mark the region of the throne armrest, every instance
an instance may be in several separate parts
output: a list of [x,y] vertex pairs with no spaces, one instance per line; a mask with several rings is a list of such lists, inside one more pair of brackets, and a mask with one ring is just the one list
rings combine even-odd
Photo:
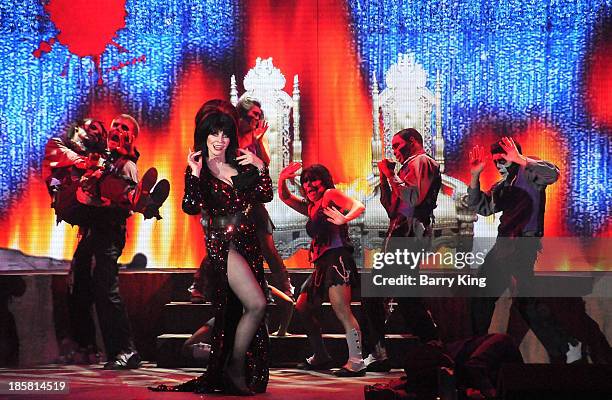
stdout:
[[452,197],[456,200],[460,198],[463,194],[467,194],[467,190],[468,186],[462,181],[456,178],[451,177],[445,174],[441,175],[443,185],[449,187],[452,191]]

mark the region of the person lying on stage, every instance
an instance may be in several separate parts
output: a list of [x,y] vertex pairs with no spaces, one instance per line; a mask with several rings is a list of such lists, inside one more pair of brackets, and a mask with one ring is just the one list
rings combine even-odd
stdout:
[[500,370],[503,364],[523,364],[523,359],[517,346],[510,336],[500,333],[477,336],[445,344],[438,341],[416,343],[407,350],[403,357],[404,376],[385,384],[366,385],[365,390],[365,400],[373,400],[381,398],[410,399],[426,399],[445,398],[444,393],[459,393],[461,399],[480,400],[497,398],[496,387]]

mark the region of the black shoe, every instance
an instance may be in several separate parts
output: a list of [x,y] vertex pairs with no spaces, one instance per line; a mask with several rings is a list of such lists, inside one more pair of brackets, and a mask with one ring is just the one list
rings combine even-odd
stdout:
[[247,387],[239,387],[236,383],[231,375],[226,370],[223,374],[224,393],[229,395],[242,396],[254,396],[254,392]]
[[190,294],[190,302],[193,304],[203,304],[207,301],[206,300],[202,292],[197,288],[196,287],[195,282],[188,290]]
[[116,356],[114,360],[110,360],[104,365],[104,369],[111,370],[120,370],[135,369],[139,368],[141,363],[141,359],[140,355],[136,352],[132,352],[128,353],[122,352]]
[[138,183],[134,191],[132,201],[132,209],[137,212],[142,212],[145,208],[149,201],[151,189],[154,187],[157,180],[158,174],[157,170],[154,168],[149,168],[142,177]]
[[342,367],[338,370],[333,372],[333,375],[337,377],[360,377],[365,376],[367,368],[364,368],[358,371],[354,371],[350,370],[345,367]]
[[328,370],[334,367],[334,365],[333,360],[330,359],[322,363],[312,364],[306,360],[304,362],[297,364],[296,368],[298,369],[305,370],[312,370],[317,371],[324,370]]
[[385,360],[380,360],[374,361],[367,365],[366,370],[368,372],[388,372],[391,370],[391,366],[389,360],[387,359],[383,359]]
[[150,199],[151,203],[146,206],[143,212],[145,219],[149,219],[154,217],[158,220],[163,218],[161,216],[159,213],[159,209],[163,204],[169,196],[170,188],[170,183],[165,179],[161,179],[155,186],[150,194]]

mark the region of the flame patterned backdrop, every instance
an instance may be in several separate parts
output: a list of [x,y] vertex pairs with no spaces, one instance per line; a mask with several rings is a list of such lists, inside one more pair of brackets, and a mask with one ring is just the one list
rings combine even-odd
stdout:
[[[121,111],[135,115],[144,129],[139,139],[141,171],[153,165],[172,182],[172,194],[162,209],[163,221],[142,221],[141,216],[131,217],[124,261],[137,251],[148,255],[151,266],[195,267],[204,253],[202,232],[197,220],[180,212],[186,151],[191,145],[194,113],[202,102],[215,97],[228,98],[230,75],[244,76],[257,57],[273,57],[275,65],[288,77],[299,74],[301,89],[301,126],[304,162],[330,165],[336,181],[348,183],[366,179],[371,163],[361,155],[369,154],[372,125],[371,84],[373,75],[384,89],[384,73],[401,53],[413,53],[430,77],[430,89],[437,70],[442,76],[443,135],[446,142],[447,174],[467,181],[466,150],[476,143],[488,143],[505,131],[520,139],[526,152],[558,163],[564,176],[548,193],[547,235],[610,236],[610,143],[612,128],[612,3],[608,0],[464,0],[411,1],[379,0],[248,1],[226,0],[187,2],[172,0],[28,1],[6,0],[0,3],[0,188],[1,248],[18,249],[29,254],[69,259],[75,247],[76,230],[64,224],[56,225],[41,175],[42,151],[49,138],[61,134],[69,123],[80,117],[94,116],[108,122]],[[82,56],[59,22],[68,20],[82,38],[108,28],[118,15],[125,19],[102,52]],[[495,180],[494,170],[483,175],[487,185]]]

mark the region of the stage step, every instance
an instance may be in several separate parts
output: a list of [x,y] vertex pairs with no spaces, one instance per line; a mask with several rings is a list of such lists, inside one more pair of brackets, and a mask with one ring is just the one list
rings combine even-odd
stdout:
[[[271,336],[269,359],[272,367],[287,367],[294,366],[312,354],[306,336],[301,334],[289,335],[291,336],[279,337]],[[157,366],[161,368],[204,367],[202,363],[182,356],[181,351],[184,341],[189,338],[190,334],[165,334],[157,336]],[[410,346],[417,344],[417,339],[413,336],[409,335],[389,334],[387,339],[388,352],[393,368],[402,368],[403,355],[407,353]],[[347,346],[344,334],[323,334],[324,340],[328,350],[339,368],[347,358]]]
[[[172,295],[172,299],[175,301],[182,302],[189,301],[190,293],[187,291],[193,282],[193,275],[196,271],[196,269],[192,269],[189,273],[185,272],[179,274],[173,286]],[[302,285],[312,272],[314,270],[310,268],[290,268],[288,272],[292,284],[295,288],[295,292],[298,293]],[[265,269],[265,275],[266,279],[270,285],[274,285],[271,273],[269,269]]]
[[[197,304],[193,304],[189,302],[172,302],[165,305],[162,316],[163,326],[162,332],[171,334],[188,333],[193,333],[207,321],[214,316],[214,308],[211,303]],[[344,329],[334,313],[330,303],[326,302],[322,304],[319,314],[319,320],[325,333],[343,333]],[[393,312],[390,316],[387,325],[387,332],[400,334],[405,333],[407,329],[404,323],[401,314],[397,312]],[[279,325],[279,321],[281,317],[278,308],[274,303],[268,306],[268,325],[271,332],[276,331]],[[305,333],[302,318],[295,311],[289,327],[289,333],[301,334]],[[351,307],[354,315],[362,326],[365,324],[365,317],[363,314],[360,302],[352,302]]]
[[[163,307],[161,319],[162,334],[156,338],[156,358],[159,367],[169,368],[190,367],[202,367],[197,361],[183,357],[181,351],[184,341],[214,315],[214,308],[211,303],[193,304],[189,300],[189,293],[187,289],[192,281],[192,276],[186,274],[178,285],[173,286],[173,301]],[[290,336],[282,337],[271,337],[270,360],[271,366],[282,367],[294,366],[311,354],[303,323],[298,313],[295,311],[289,327]],[[319,312],[319,318],[329,352],[340,367],[347,357],[347,348],[343,327],[336,317],[329,302],[324,302]],[[410,345],[415,342],[415,338],[409,335],[400,313],[393,312],[387,323],[388,350],[395,367],[400,367],[402,356]],[[296,294],[306,279],[310,276],[312,269],[289,270],[292,283],[296,288]],[[278,329],[280,314],[279,307],[271,303],[268,307],[268,326],[271,333]],[[365,321],[360,301],[352,301],[351,308],[365,333]],[[359,290],[354,290],[353,300],[359,300]],[[272,285],[270,272],[266,269],[266,277]]]

